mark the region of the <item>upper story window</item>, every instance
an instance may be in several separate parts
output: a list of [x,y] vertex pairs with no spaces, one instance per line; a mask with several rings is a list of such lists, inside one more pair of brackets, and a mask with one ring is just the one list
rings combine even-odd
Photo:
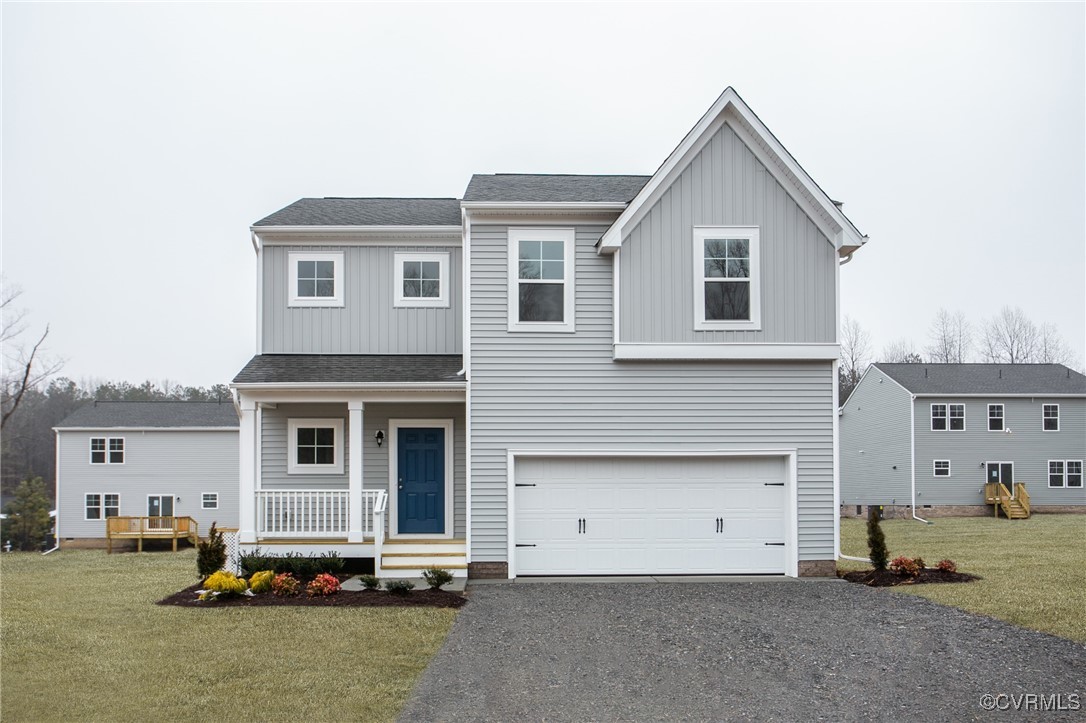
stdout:
[[694,277],[694,328],[700,330],[760,330],[760,240],[758,227],[695,227],[693,243]]
[[343,419],[301,419],[288,419],[288,474],[342,474],[344,469]]
[[988,404],[988,431],[1004,431],[1004,404]]
[[395,272],[395,307],[448,307],[450,298],[448,285],[449,269],[449,253],[396,253],[394,258]]
[[124,438],[105,438],[98,437],[90,439],[90,464],[124,464]]
[[509,229],[509,291],[508,300],[509,316],[508,331],[571,332],[575,330],[575,299],[574,295],[575,235],[574,229],[514,229]]
[[289,253],[288,257],[289,275],[289,307],[343,306],[343,253]]
[[1043,431],[1059,431],[1059,404],[1043,404]]
[[936,431],[965,431],[965,409],[964,404],[931,404],[931,430]]

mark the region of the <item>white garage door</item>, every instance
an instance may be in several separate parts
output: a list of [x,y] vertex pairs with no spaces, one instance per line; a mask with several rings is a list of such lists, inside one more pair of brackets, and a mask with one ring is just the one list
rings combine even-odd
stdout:
[[521,459],[515,463],[515,566],[517,575],[723,574],[785,573],[786,466],[784,458],[578,458]]

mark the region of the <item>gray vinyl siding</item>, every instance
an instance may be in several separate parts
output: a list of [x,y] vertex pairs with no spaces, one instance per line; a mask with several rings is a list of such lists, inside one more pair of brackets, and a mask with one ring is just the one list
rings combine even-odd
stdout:
[[[262,410],[263,418],[261,440],[262,449],[261,485],[266,489],[347,489],[350,464],[348,447],[349,431],[347,404],[281,404],[275,409]],[[465,451],[466,429],[463,404],[412,403],[368,403],[363,412],[363,489],[389,489],[389,440],[378,448],[374,435],[379,429],[389,434],[389,419],[453,419],[453,440],[454,534],[462,538],[466,532],[466,456]],[[287,419],[304,418],[342,418],[344,422],[344,473],[340,475],[300,475],[287,473]]]
[[[147,495],[169,494],[175,496],[174,510],[175,516],[189,516],[197,521],[202,535],[214,521],[223,527],[238,527],[239,440],[237,430],[219,431],[128,431],[115,429],[98,432],[60,431],[57,438],[59,465],[58,531],[60,538],[105,538],[105,520],[85,520],[85,494],[120,494],[119,514],[123,516],[146,516],[148,512]],[[125,441],[125,464],[90,464],[89,441],[92,437],[123,437]],[[213,492],[219,494],[219,509],[201,510],[201,494]]]
[[[620,342],[628,343],[766,342],[775,343],[832,343],[836,341],[836,252],[832,244],[726,123],[682,172],[626,237],[620,253]],[[730,225],[759,226],[761,242],[761,293],[762,323],[760,331],[694,331],[693,226]]]
[[576,231],[576,334],[507,332],[507,227],[473,226],[471,244],[472,560],[479,562],[507,560],[507,449],[613,450],[798,449],[799,499],[799,559],[833,559],[836,512],[833,505],[833,382],[830,362],[736,362],[617,363],[612,360],[612,259],[595,254],[594,244],[605,229],[600,226],[579,226]]
[[[452,354],[462,352],[461,275],[461,249],[453,247],[401,246],[266,246],[263,250],[262,353],[389,354]],[[343,307],[288,307],[288,255],[293,252],[344,253],[343,281],[345,293]],[[448,308],[394,308],[395,277],[393,256],[398,252],[448,253],[450,257],[448,276],[450,303]]]
[[844,405],[840,419],[840,453],[841,503],[847,505],[888,504],[909,504],[911,499],[910,393],[873,366],[864,377]]

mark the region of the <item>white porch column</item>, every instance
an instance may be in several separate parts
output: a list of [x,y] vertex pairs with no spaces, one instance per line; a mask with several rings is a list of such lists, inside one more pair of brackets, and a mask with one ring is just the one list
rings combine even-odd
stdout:
[[255,496],[258,458],[256,446],[258,417],[255,402],[239,393],[240,418],[239,423],[239,445],[240,449],[239,466],[240,477],[239,504],[239,541],[243,543],[253,543],[257,542],[256,523],[256,500]]
[[363,543],[364,520],[363,515],[363,469],[364,453],[363,449],[364,405],[361,401],[348,401],[349,414],[348,425],[349,439],[348,443],[349,455],[348,481],[349,485],[349,516],[348,543]]

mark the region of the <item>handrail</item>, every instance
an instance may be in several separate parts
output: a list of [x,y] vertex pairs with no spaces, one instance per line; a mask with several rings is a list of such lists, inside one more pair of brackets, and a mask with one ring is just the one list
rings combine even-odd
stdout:
[[374,559],[374,574],[379,576],[381,573],[382,555],[385,527],[385,516],[388,497],[388,493],[380,489],[374,503],[373,512]]
[[1027,515],[1031,513],[1030,504],[1030,497],[1027,491],[1024,483],[1019,482],[1015,484],[1019,502],[1027,514]]

